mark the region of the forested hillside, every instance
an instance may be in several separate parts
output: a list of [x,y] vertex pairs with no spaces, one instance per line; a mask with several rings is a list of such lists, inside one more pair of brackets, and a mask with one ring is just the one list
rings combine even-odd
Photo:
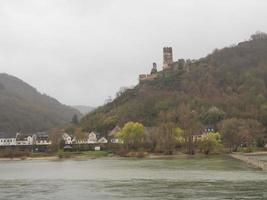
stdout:
[[29,85],[16,77],[5,74],[0,74],[0,132],[6,132],[11,134],[19,131],[28,132],[41,131],[55,126],[63,123],[70,122],[74,114],[80,115],[79,111],[67,106],[61,104],[57,100],[46,95],[40,93],[34,88]]
[[248,119],[257,120],[265,126],[267,126],[267,38],[265,33],[257,33],[248,40],[233,46],[214,51],[213,53],[190,64],[187,69],[169,70],[158,72],[158,79],[150,81],[145,81],[137,85],[134,89],[130,89],[121,94],[112,102],[100,107],[91,113],[84,117],[81,124],[85,130],[95,130],[106,133],[116,125],[122,125],[128,121],[135,121],[143,123],[146,126],[155,126],[162,122],[173,122],[179,124],[179,112],[181,105],[189,105],[191,109],[198,113],[199,120],[204,125],[212,125],[216,126],[221,120],[233,118]]

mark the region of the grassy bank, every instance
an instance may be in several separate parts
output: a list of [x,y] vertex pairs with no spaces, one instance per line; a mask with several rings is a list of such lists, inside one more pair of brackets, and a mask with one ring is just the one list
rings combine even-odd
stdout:
[[105,151],[85,151],[69,152],[59,151],[57,154],[58,158],[68,158],[83,157],[96,158],[103,157],[107,157],[109,154],[109,152]]
[[61,150],[57,152],[38,152],[20,151],[16,151],[7,150],[3,151],[0,151],[0,158],[7,159],[16,159],[14,158],[21,159],[30,159],[37,158],[35,159],[42,158],[44,159],[49,157],[66,158],[85,157],[94,158],[105,157],[109,155],[110,153],[106,151],[85,151],[69,152],[65,152]]

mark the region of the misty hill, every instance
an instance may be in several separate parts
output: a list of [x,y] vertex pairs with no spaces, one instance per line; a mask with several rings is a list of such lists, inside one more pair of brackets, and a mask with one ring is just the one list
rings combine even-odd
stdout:
[[80,113],[81,113],[85,115],[89,113],[95,109],[94,107],[81,105],[74,105],[76,106],[71,106],[74,108],[80,111]]
[[79,111],[73,108],[63,105],[55,99],[43,94],[39,93],[36,89],[19,79],[13,76],[6,74],[0,73],[0,131],[4,132],[13,133],[18,131],[29,132],[45,130],[47,129],[63,123],[70,122],[73,115],[76,114],[80,115]]
[[106,132],[117,124],[121,125],[128,121],[136,121],[141,122],[146,126],[156,126],[159,122],[169,121],[179,123],[178,118],[178,109],[181,104],[188,104],[196,111],[200,114],[200,119],[204,125],[214,123],[206,115],[214,110],[222,114],[223,118],[230,118],[235,117],[256,119],[267,127],[267,36],[263,33],[259,33],[251,36],[251,40],[241,42],[237,45],[217,50],[205,57],[188,64],[185,68],[181,68],[161,71],[157,73],[158,78],[154,80],[140,82],[134,89],[128,89],[113,101],[97,109],[83,118],[82,125],[84,129],[88,129]]

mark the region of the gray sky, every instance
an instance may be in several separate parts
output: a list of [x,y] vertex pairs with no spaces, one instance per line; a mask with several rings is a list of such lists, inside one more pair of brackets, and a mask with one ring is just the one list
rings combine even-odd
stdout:
[[124,0],[0,0],[0,71],[19,77],[36,88],[40,91],[56,98],[64,104],[73,105],[78,104],[96,106],[102,104],[108,96],[113,96],[123,86],[137,85],[139,73],[148,73],[154,61],[162,68],[162,46],[173,46],[174,59],[183,58],[201,58],[216,48],[221,48],[245,40],[253,33],[259,30],[267,32],[267,0],[261,0]]

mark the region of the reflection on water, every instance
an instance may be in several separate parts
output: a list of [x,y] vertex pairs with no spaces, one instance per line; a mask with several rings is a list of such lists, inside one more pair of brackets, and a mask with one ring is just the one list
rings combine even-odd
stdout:
[[0,162],[0,200],[6,200],[22,199],[25,200],[47,199],[66,200],[105,199],[105,200],[116,199],[195,199],[267,199],[267,173],[255,170],[238,161],[225,157],[218,158],[198,159],[199,158],[191,159],[184,158],[173,160],[139,160],[127,159],[113,160],[105,159],[81,161],[20,161]]

